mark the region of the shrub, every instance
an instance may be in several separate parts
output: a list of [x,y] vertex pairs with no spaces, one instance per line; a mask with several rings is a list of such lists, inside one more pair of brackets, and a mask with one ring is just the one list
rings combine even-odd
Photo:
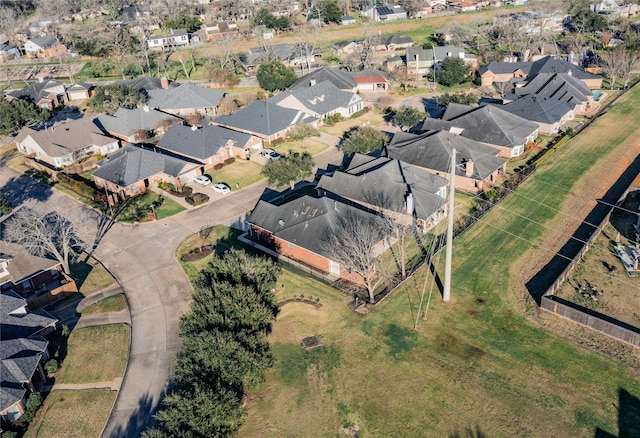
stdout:
[[58,371],[59,367],[57,360],[53,359],[51,359],[45,363],[45,370],[49,376],[53,375],[54,374]]
[[214,165],[213,169],[216,170],[220,170],[224,165],[224,163],[218,163]]
[[235,157],[231,157],[224,160],[224,165],[229,165],[235,162]]
[[162,183],[158,183],[158,188],[161,188],[159,189],[167,191],[172,192],[177,192],[176,186],[171,183],[161,182]]
[[26,423],[30,423],[33,419],[38,409],[42,403],[42,398],[41,394],[36,392],[31,394],[28,398],[26,404],[26,412],[22,415],[21,420]]
[[199,193],[195,193],[190,195],[185,198],[185,201],[191,205],[196,206],[208,202],[209,198],[209,196],[205,194]]
[[352,119],[354,119],[361,116],[366,113],[369,112],[369,107],[366,107],[354,113],[349,117]]

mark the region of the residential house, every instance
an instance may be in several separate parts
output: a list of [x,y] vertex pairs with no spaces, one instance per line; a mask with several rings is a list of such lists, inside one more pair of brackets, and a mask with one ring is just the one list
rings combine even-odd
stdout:
[[[307,195],[276,205],[260,199],[247,220],[249,227],[249,237],[278,255],[292,259],[337,279],[341,278],[356,282],[362,282],[337,261],[332,260],[332,250],[323,244],[328,234],[341,228],[341,218],[356,217],[363,221],[373,220],[375,214],[327,197],[316,198]],[[381,241],[376,248],[381,251],[385,244]]]
[[355,53],[359,53],[363,50],[363,46],[362,41],[345,40],[334,44],[331,49],[338,55],[350,55]]
[[341,25],[345,26],[352,25],[356,24],[356,21],[354,17],[348,16],[343,16],[341,19]]
[[274,60],[278,60],[282,62],[287,66],[291,67],[312,65],[316,63],[316,58],[321,56],[321,52],[315,49],[310,45],[306,43],[284,43],[272,45],[250,48],[247,54],[240,57],[242,63],[246,70],[252,71],[263,62]]
[[317,128],[321,120],[307,114],[301,110],[286,108],[269,101],[256,100],[252,103],[230,115],[221,115],[212,120],[212,124],[225,127],[259,137],[264,141],[270,143],[278,139],[283,139],[287,137],[288,131],[299,123],[305,123],[310,124]]
[[49,58],[61,55],[67,51],[65,44],[60,44],[54,36],[49,35],[41,37],[29,39],[24,45],[25,54],[31,58]]
[[42,337],[54,330],[57,320],[43,310],[28,311],[26,300],[10,290],[0,292],[0,414],[3,425],[13,423],[23,415],[26,410],[26,401],[29,394],[40,390],[46,379],[42,364],[49,358],[47,350],[48,342]]
[[74,101],[87,99],[91,97],[91,92],[94,87],[92,84],[82,82],[80,83],[76,83],[70,86],[66,86],[66,95],[67,101]]
[[478,70],[478,75],[481,77],[481,86],[489,86],[498,83],[510,82],[514,78],[525,78],[530,68],[531,62],[493,62],[482,66]]
[[388,92],[390,89],[391,77],[389,73],[373,69],[363,69],[363,70],[349,73],[355,81],[357,86],[357,91],[374,92]]
[[71,165],[81,159],[93,155],[107,155],[116,151],[119,147],[119,141],[103,134],[98,126],[88,117],[75,120],[69,119],[60,123],[49,124],[37,127],[23,127],[15,138],[18,151],[26,155],[31,156],[53,167],[58,168]]
[[148,91],[157,90],[177,87],[181,84],[171,81],[165,77],[159,78],[146,76],[141,78],[121,81],[116,82],[121,83],[127,85],[148,95]]
[[160,110],[160,111],[178,116],[200,115],[203,116],[215,116],[218,105],[225,94],[223,91],[191,84],[181,84],[176,87],[147,90],[148,99],[146,103],[148,107]]
[[11,60],[20,56],[19,48],[7,42],[2,42],[0,45],[0,62],[5,62]]
[[465,55],[464,48],[448,45],[446,46],[435,46],[430,49],[425,49],[421,46],[411,47],[407,48],[406,53],[406,59],[407,71],[415,73],[415,74],[424,75],[431,71],[435,67],[437,69],[440,62],[448,57],[455,57],[465,60]]
[[430,7],[433,13],[437,13],[442,12],[446,9],[447,5],[447,0],[426,0],[427,5]]
[[230,158],[240,156],[244,157],[247,150],[254,149],[262,149],[262,140],[255,136],[218,126],[205,125],[201,128],[173,125],[157,144],[157,147],[168,152],[202,164],[205,171]]
[[406,49],[413,46],[414,43],[411,37],[395,34],[393,35],[381,35],[374,37],[372,41],[373,49],[377,51],[381,51],[394,52],[398,50]]
[[289,90],[294,90],[298,88],[306,88],[322,82],[329,81],[333,83],[337,88],[343,91],[356,92],[358,88],[358,86],[354,78],[347,72],[326,66],[302,76],[293,83],[289,88]]
[[422,132],[432,130],[445,130],[499,149],[501,156],[508,158],[519,156],[523,153],[527,144],[534,141],[538,135],[538,125],[519,116],[492,105],[488,105],[477,107],[452,103],[446,109],[441,119],[428,118],[410,130],[414,132]]
[[447,179],[412,165],[393,158],[355,154],[345,171],[323,174],[316,187],[319,195],[335,198],[345,202],[355,203],[384,214],[402,225],[410,225],[415,224],[425,233],[445,216],[445,202]]
[[367,18],[372,21],[376,22],[387,21],[399,20],[408,18],[406,10],[400,5],[394,5],[392,6],[374,6],[367,9],[361,11],[361,16]]
[[147,32],[152,32],[160,29],[160,24],[155,16],[141,6],[137,6],[127,6],[122,8],[122,14],[113,21],[111,23],[112,26],[126,26],[129,31],[130,32],[137,35]]
[[150,50],[160,50],[171,49],[188,46],[190,42],[189,35],[185,29],[170,29],[170,33],[166,35],[153,35],[147,38],[147,45]]
[[60,262],[46,257],[40,257],[29,254],[23,247],[11,242],[1,241],[0,246],[0,290],[5,291],[11,290],[31,302],[44,294],[55,295],[64,292],[77,292],[75,281],[64,272]]
[[546,135],[553,135],[557,134],[564,124],[574,119],[575,115],[573,107],[567,103],[559,100],[534,94],[524,96],[499,107],[511,113],[538,124],[539,129],[539,133]]
[[279,106],[301,111],[305,113],[321,119],[337,114],[347,118],[356,112],[364,108],[364,100],[355,93],[344,91],[337,88],[331,81],[327,80],[316,84],[311,83],[310,87],[300,87],[290,90],[284,92],[272,97],[269,101]]
[[460,12],[469,12],[478,10],[478,4],[476,0],[463,0],[461,1],[447,1],[447,5],[454,10]]
[[210,41],[236,35],[240,32],[236,22],[219,21],[215,23],[205,24],[204,29],[207,41]]
[[492,147],[444,130],[415,133],[398,132],[384,149],[381,155],[391,158],[416,166],[442,177],[449,179],[450,175],[452,149],[456,148],[456,188],[475,193],[480,192],[491,186],[505,174],[507,158],[498,156],[499,151]]
[[429,2],[425,0],[417,1],[415,10],[411,16],[410,14],[410,18],[423,18],[427,17],[434,12]]
[[123,199],[144,193],[152,184],[165,183],[173,184],[178,190],[201,174],[202,163],[194,162],[132,144],[129,144],[110,156],[98,162],[98,167],[92,174],[96,186],[103,188]]
[[146,140],[156,135],[162,135],[172,125],[182,123],[182,119],[173,115],[166,113],[144,106],[144,107],[132,109],[120,108],[112,115],[106,114],[99,116],[95,119],[98,126],[104,131],[115,137],[122,139],[129,142],[137,142]]
[[66,87],[64,83],[54,80],[47,80],[41,79],[39,82],[30,84],[23,88],[7,93],[5,97],[10,101],[16,99],[21,99],[29,101],[44,109],[52,110],[61,104],[66,102]]

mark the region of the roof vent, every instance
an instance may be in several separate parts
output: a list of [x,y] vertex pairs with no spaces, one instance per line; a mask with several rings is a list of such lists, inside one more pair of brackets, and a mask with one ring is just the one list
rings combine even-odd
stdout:
[[149,107],[146,105],[143,106],[143,111],[145,112],[149,112]]
[[282,219],[279,219],[279,222],[278,222],[280,226],[280,227],[284,227],[285,223],[286,222]]
[[198,127],[194,125],[192,127],[191,125],[191,130],[193,131],[197,131],[198,129]]

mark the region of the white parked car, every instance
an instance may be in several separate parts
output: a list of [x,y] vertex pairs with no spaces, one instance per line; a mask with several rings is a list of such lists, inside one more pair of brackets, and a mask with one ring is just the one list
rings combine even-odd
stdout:
[[260,156],[264,157],[269,160],[277,160],[280,158],[280,154],[273,150],[273,149],[268,148],[266,149],[262,149],[260,152]]
[[208,176],[204,175],[197,176],[194,180],[195,183],[205,186],[211,184],[211,181]]
[[216,183],[211,186],[214,191],[223,195],[230,193],[230,189],[226,184],[222,183]]

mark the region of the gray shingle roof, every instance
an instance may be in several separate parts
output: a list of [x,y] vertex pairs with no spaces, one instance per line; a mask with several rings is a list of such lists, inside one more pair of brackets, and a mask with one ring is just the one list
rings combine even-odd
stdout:
[[414,212],[419,219],[427,219],[444,205],[445,199],[438,194],[447,184],[446,179],[407,163],[395,159],[384,157],[375,157],[359,154],[355,154],[348,169],[344,172],[336,171],[333,175],[327,174],[323,175],[318,183],[317,188],[333,193],[341,197],[403,214],[413,214],[407,211],[407,197],[411,194],[414,200]]
[[1,339],[5,339],[24,338],[37,335],[46,328],[56,323],[58,321],[45,311],[40,309],[32,312],[20,313],[22,312],[14,313],[19,309],[27,305],[26,301],[14,292],[10,291],[0,292],[0,322],[2,334]]
[[181,121],[181,118],[151,108],[146,107],[132,109],[120,108],[112,115],[102,115],[97,117],[98,124],[107,132],[128,136],[138,130],[151,131],[156,129],[162,121],[166,120]]
[[359,71],[349,72],[349,73],[352,77],[369,76],[381,76],[390,81],[391,77],[390,73],[375,69],[364,69]]
[[348,108],[352,99],[355,97],[354,93],[340,90],[331,81],[324,81],[310,87],[303,87],[283,92],[273,97],[269,101],[284,107],[288,107],[287,103],[283,101],[291,96],[306,108],[308,113],[322,116],[340,108]]
[[49,258],[34,256],[30,254],[21,246],[11,242],[0,241],[0,260],[4,259],[9,260],[7,271],[9,275],[9,279],[15,284],[19,283],[34,274],[42,271],[46,271],[55,267],[61,263],[59,261]]
[[[491,105],[476,107],[458,104],[450,104],[441,118],[451,123],[452,126],[463,129],[461,136],[484,143],[511,148],[525,144],[526,138],[538,129],[538,125],[521,117]],[[432,126],[430,119],[426,119],[418,129],[439,129]]]
[[[162,78],[150,77],[142,77],[142,78],[120,81],[116,83],[122,83],[130,86],[138,90],[146,90],[146,91],[159,89],[163,89],[162,82]],[[180,85],[174,82],[169,82],[169,87],[176,87]]]
[[554,58],[550,56],[546,56],[532,63],[528,73],[528,77],[534,77],[540,74],[569,73],[574,77],[580,79],[594,79],[599,77],[561,59]]
[[23,383],[29,382],[34,374],[49,343],[44,338],[40,337],[9,339],[2,337],[0,340],[0,374],[1,378],[0,389],[0,411],[4,410],[21,400],[24,396],[26,392]]
[[256,65],[266,60],[274,58],[284,62],[291,61],[296,58],[305,57],[313,52],[315,54],[320,53],[316,50],[311,51],[311,47],[307,44],[305,49],[305,43],[294,43],[292,44],[285,43],[281,44],[277,44],[264,47],[263,46],[250,48],[248,54],[241,56],[241,59],[244,64],[249,66]]
[[19,99],[24,99],[36,103],[43,98],[48,97],[51,93],[49,90],[55,87],[65,86],[62,82],[54,80],[47,80],[47,81],[32,83],[21,89],[16,90],[6,93],[10,96]]
[[289,88],[291,90],[311,86],[312,80],[317,84],[326,81],[332,82],[338,89],[345,90],[350,90],[354,89],[358,86],[355,81],[348,72],[346,72],[328,67],[323,67],[313,72],[305,75],[294,82]]
[[565,73],[540,73],[531,79],[527,79],[526,85],[522,87],[516,87],[514,91],[516,95],[521,95],[534,94],[545,97],[551,98],[565,102],[573,106],[587,102],[593,93],[585,83],[569,74]]
[[190,170],[200,165],[191,162],[130,144],[120,149],[110,156],[97,163],[100,167],[91,174],[96,177],[109,181],[122,187],[127,186],[160,173],[163,173],[174,176],[178,176],[185,172],[185,165]]
[[395,35],[384,35],[380,37],[380,43],[384,45],[397,44],[403,44],[412,43],[414,40],[410,37],[397,34],[393,34]]
[[190,127],[179,125],[174,125],[167,132],[158,143],[157,146],[163,149],[177,153],[182,155],[200,160],[204,160],[217,154],[219,150],[230,142],[237,147],[243,148],[251,139],[251,135],[218,126],[206,125],[200,129],[194,130]]
[[407,61],[415,61],[417,56],[419,61],[433,61],[435,52],[435,60],[440,61],[450,56],[453,57],[459,57],[460,54],[464,53],[464,48],[450,45],[445,46],[435,46],[430,49],[425,49],[420,46],[410,47],[406,49],[406,57]]
[[30,41],[41,48],[45,49],[54,45],[56,41],[55,37],[51,35],[47,35],[42,37],[33,38],[28,41]]
[[571,106],[564,102],[554,99],[536,95],[525,95],[505,105],[501,106],[502,109],[531,121],[548,124],[553,124],[558,122],[572,110]]
[[102,146],[118,141],[111,137],[104,135],[98,126],[90,119],[85,117],[75,120],[70,119],[63,122],[52,125],[41,126],[36,129],[29,127],[23,128],[17,135],[16,140],[22,142],[29,135],[43,150],[49,157],[58,157],[68,155],[74,151],[79,150],[91,145]]
[[364,220],[371,220],[375,215],[344,203],[324,197],[316,198],[309,196],[303,196],[279,205],[274,205],[262,200],[257,203],[248,219],[248,222],[269,231],[279,238],[331,259],[332,255],[322,244],[328,230],[335,230],[339,225],[339,218],[343,215],[355,215],[360,217]]
[[[420,167],[448,174],[451,166],[451,148],[456,147],[456,163],[462,165],[468,161],[474,162],[474,171],[470,178],[482,181],[504,165],[508,159],[496,156],[499,151],[494,148],[446,131],[428,131],[420,134],[406,133],[402,132],[396,133],[385,149],[385,155]],[[464,177],[465,171],[459,165],[456,174]]]
[[222,90],[207,88],[191,84],[181,84],[177,87],[166,89],[160,89],[148,90],[148,96],[147,105],[151,108],[155,108],[163,110],[197,109],[201,108],[210,109],[216,108],[225,94]]
[[522,70],[526,75],[531,68],[532,62],[492,62],[482,66],[478,69],[478,73],[482,75],[487,72],[490,71],[496,74],[512,74],[518,70]]
[[300,111],[281,107],[269,101],[256,100],[249,105],[230,115],[224,115],[216,117],[213,121],[218,124],[228,127],[235,130],[246,132],[253,132],[265,135],[272,135],[282,131],[296,124],[304,118],[305,114]]

